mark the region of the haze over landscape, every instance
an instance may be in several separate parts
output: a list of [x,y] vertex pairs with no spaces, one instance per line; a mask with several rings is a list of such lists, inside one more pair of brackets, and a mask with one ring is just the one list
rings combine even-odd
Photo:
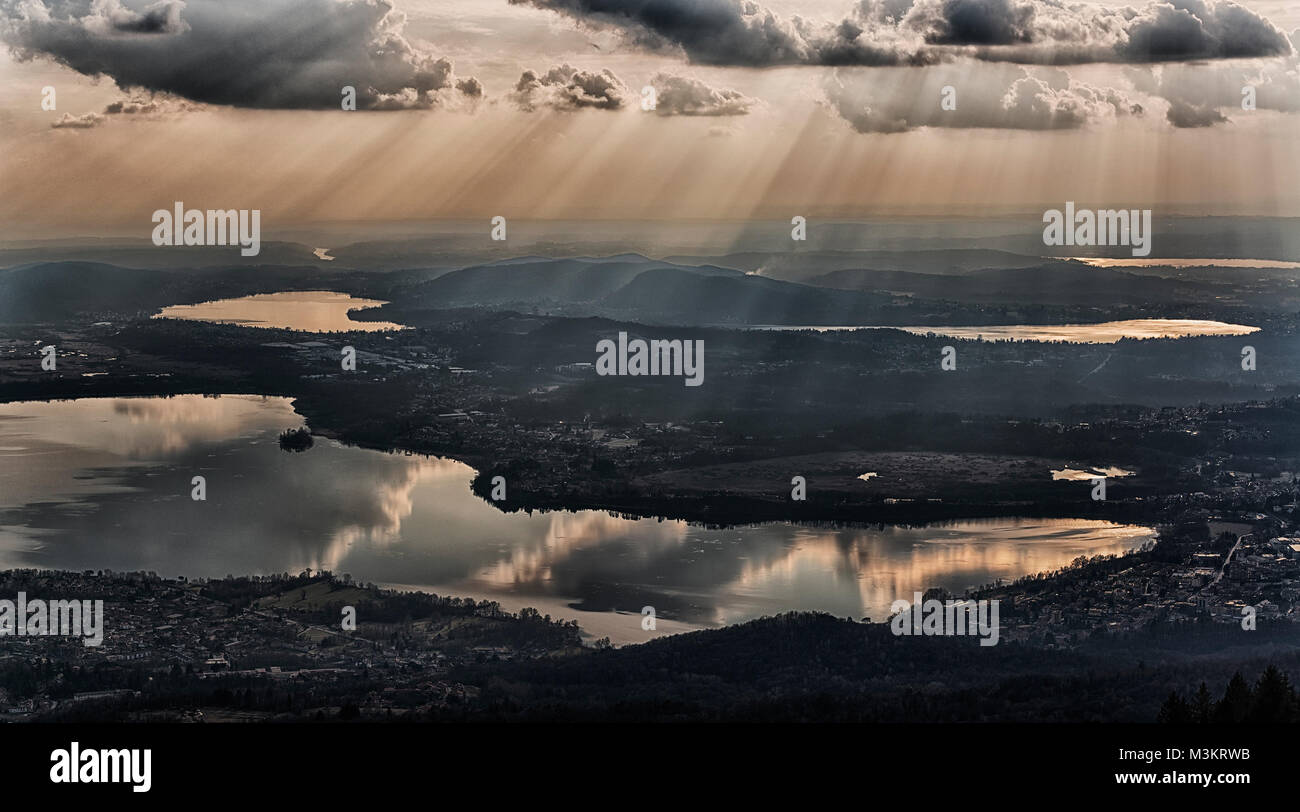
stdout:
[[[430,1],[390,5],[323,0],[161,3],[150,14],[119,2],[47,4],[6,0],[0,29],[10,50],[1,56],[0,173],[8,180],[0,211],[4,239],[110,233],[144,237],[151,212],[178,199],[195,205],[261,209],[272,231],[303,223],[451,219],[743,220],[912,214],[1037,213],[1070,200],[1185,214],[1297,216],[1299,81],[1294,43],[1300,12],[1284,0],[1158,3],[1125,13],[1122,2],[1065,7],[1022,0],[879,2],[788,0],[745,6],[725,0],[659,2],[655,19],[639,19],[641,3]],[[355,115],[339,110],[343,86],[361,88]],[[649,113],[640,104],[646,85],[665,101]],[[57,87],[57,109],[42,110],[40,88]],[[1256,86],[1256,110],[1242,110],[1242,86]],[[956,90],[955,110],[939,107],[944,86]]]
[[[1,637],[0,710],[34,721],[1011,721],[1015,722],[1300,721],[1288,674],[1300,670],[1300,6],[1280,0],[1059,3],[1052,0],[184,0],[0,0],[0,580],[8,591],[103,595],[109,612],[102,649]],[[985,607],[977,633],[933,631],[918,616],[925,601]],[[1053,241],[1044,225],[1066,210],[1068,239]]]

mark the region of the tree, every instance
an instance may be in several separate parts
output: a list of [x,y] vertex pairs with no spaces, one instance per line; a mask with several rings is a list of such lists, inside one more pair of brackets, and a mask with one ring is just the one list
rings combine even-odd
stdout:
[[1212,720],[1214,709],[1214,701],[1205,682],[1202,680],[1193,701],[1193,711],[1196,723],[1207,724]]
[[1252,723],[1289,723],[1294,717],[1295,696],[1286,676],[1274,665],[1269,665],[1263,673],[1256,685],[1254,702],[1249,718]]
[[1239,723],[1244,722],[1250,713],[1253,701],[1252,690],[1238,671],[1233,676],[1228,685],[1223,698],[1216,707],[1214,719],[1215,723]]
[[1193,721],[1193,716],[1191,707],[1183,697],[1176,691],[1172,691],[1161,707],[1157,717],[1158,722],[1166,724],[1187,724]]

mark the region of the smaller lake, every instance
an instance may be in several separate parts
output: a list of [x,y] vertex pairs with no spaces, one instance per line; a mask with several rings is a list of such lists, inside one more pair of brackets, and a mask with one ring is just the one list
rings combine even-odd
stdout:
[[404,325],[388,322],[354,321],[349,314],[353,311],[381,306],[386,301],[358,298],[339,292],[318,290],[261,294],[189,305],[176,305],[165,308],[153,317],[200,321],[256,327],[289,329],[306,332],[388,331],[405,329]]
[[1259,259],[1185,258],[1111,258],[1089,257],[1069,257],[1074,260],[1097,267],[1167,267],[1188,268],[1211,267],[1243,268],[1300,269],[1300,262]]
[[1207,320],[1177,319],[1139,319],[1087,324],[1045,325],[921,326],[872,326],[856,325],[834,326],[800,326],[756,325],[750,329],[779,330],[843,331],[876,329],[895,329],[918,335],[930,334],[965,339],[1032,341],[1082,343],[1114,343],[1122,339],[1180,338],[1198,336],[1236,336],[1259,332],[1258,327]]
[[[318,333],[360,331],[374,332],[407,329],[404,325],[383,321],[355,321],[349,316],[351,312],[385,305],[385,301],[359,298],[340,292],[318,290],[260,294],[188,305],[169,306],[153,317],[285,329]],[[965,339],[1032,341],[1057,341],[1073,343],[1114,343],[1122,339],[1179,338],[1197,336],[1238,336],[1260,331],[1258,327],[1207,320],[1177,319],[1139,319],[1087,324],[1045,325],[919,326],[844,325],[752,325],[747,329],[778,330],[845,331],[875,329],[896,329],[918,335],[930,334]]]
[[1095,467],[1089,470],[1083,470],[1068,468],[1050,471],[1053,481],[1090,481],[1098,477],[1105,478],[1133,476],[1133,472],[1114,466],[1107,467]]

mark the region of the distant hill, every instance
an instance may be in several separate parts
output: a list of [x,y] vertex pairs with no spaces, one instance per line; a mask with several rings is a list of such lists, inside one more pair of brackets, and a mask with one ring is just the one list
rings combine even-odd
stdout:
[[[423,304],[496,306],[540,302],[563,304],[594,302],[613,294],[649,269],[663,265],[641,257],[619,257],[608,260],[574,259],[538,259],[516,260],[469,267],[442,275],[405,292],[403,298],[414,297]],[[689,268],[684,270],[695,276],[721,275],[744,276],[738,271],[709,268]]]
[[627,284],[599,301],[605,312],[630,317],[699,324],[869,324],[876,321],[880,309],[889,303],[890,297],[858,292],[839,292],[754,276],[723,276],[694,274],[673,268],[658,268],[641,273]]
[[346,262],[336,261],[332,263],[319,260],[313,255],[313,247],[291,242],[262,242],[258,256],[243,257],[238,246],[215,246],[157,247],[147,240],[102,239],[50,244],[18,245],[0,245],[0,267],[53,262],[83,262],[106,263],[121,267],[166,270],[241,266],[248,267],[271,265],[313,265],[333,272],[347,266]]
[[0,323],[31,323],[100,316],[135,316],[149,314],[166,306],[284,290],[322,288],[351,292],[363,286],[365,279],[351,279],[345,274],[324,272],[312,267],[267,266],[197,269],[184,271],[131,268],[98,262],[62,261],[26,264],[0,270]]
[[1225,650],[1222,635],[1189,625],[1177,629],[1178,650],[1156,646],[1176,635],[1166,630],[1123,637],[1096,634],[1090,644],[1070,651],[1039,649],[1008,641],[982,648],[972,636],[895,636],[886,623],[865,624],[820,613],[792,612],[718,629],[675,635],[578,657],[517,661],[504,666],[466,669],[462,677],[486,687],[482,702],[473,709],[476,718],[583,721],[952,722],[1153,722],[1172,685],[1190,690],[1200,679],[1221,687],[1237,669],[1253,674],[1272,661],[1285,670],[1297,668],[1296,632],[1288,628],[1269,631],[1255,649]]
[[447,311],[459,308],[483,308],[686,324],[828,324],[867,318],[890,298],[870,293],[832,290],[767,279],[714,265],[680,266],[632,254],[602,259],[584,257],[556,260],[523,258],[463,268],[427,278],[428,271],[370,274],[305,266],[269,266],[200,268],[183,271],[128,268],[105,263],[72,261],[37,263],[0,270],[0,322],[19,323],[79,318],[147,315],[166,306],[284,290],[322,288],[392,300],[394,309]]
[[29,265],[0,270],[0,321],[21,323],[60,319],[79,312],[132,311],[170,303],[175,276],[168,272],[131,269],[95,262],[55,262]]
[[956,277],[906,272],[865,270],[841,270],[809,278],[807,284],[845,290],[884,290],[910,293],[920,298],[939,298],[969,302],[1028,302],[1053,305],[1104,305],[1207,301],[1215,294],[1229,292],[1224,284],[1197,283],[1071,263],[1052,262],[1029,267],[980,270]]
[[627,255],[602,259],[584,258],[501,262],[464,268],[421,283],[393,289],[390,294],[397,309],[480,307],[538,310],[553,314],[595,316],[656,322],[695,324],[799,324],[868,323],[858,321],[888,302],[890,297],[864,293],[836,291],[764,278],[715,265],[687,266]]
[[[646,323],[695,325],[873,325],[935,323],[995,323],[986,319],[1096,319],[1095,308],[1131,308],[1141,312],[1199,312],[1205,309],[1244,306],[1272,309],[1289,306],[1295,294],[1286,278],[1269,275],[1259,279],[1231,271],[1217,277],[1189,278],[980,250],[942,251],[913,252],[814,252],[783,255],[737,254],[711,258],[708,264],[695,265],[654,260],[638,255],[552,259],[528,257],[471,266],[430,278],[402,275],[388,288],[376,274],[376,295],[394,302],[387,312],[374,316],[399,320],[418,311],[474,307],[567,316],[595,316]],[[769,277],[770,264],[750,273],[725,265],[800,263],[802,269],[866,258],[895,269],[853,267],[805,275],[798,281]],[[983,267],[988,262],[1010,263],[1011,267]],[[1069,307],[1082,315],[1049,310]],[[940,273],[914,270],[938,266]]]
[[751,272],[767,277],[799,282],[837,270],[901,271],[943,275],[962,274],[981,269],[1034,267],[1043,263],[1043,257],[989,249],[949,249],[921,250],[796,250],[785,252],[741,252],[712,257],[704,256],[669,256],[665,260],[685,263],[710,262]]

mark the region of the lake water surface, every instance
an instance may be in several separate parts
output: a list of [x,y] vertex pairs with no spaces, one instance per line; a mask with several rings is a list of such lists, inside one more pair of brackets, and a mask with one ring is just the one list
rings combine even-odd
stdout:
[[1300,269],[1300,262],[1259,259],[1217,258],[1114,258],[1092,257],[1071,257],[1070,259],[1098,267],[1170,267],[1185,268],[1214,267],[1237,268]]
[[[377,331],[405,329],[403,325],[390,322],[352,321],[348,312],[383,305],[383,301],[358,298],[332,291],[296,291],[257,295],[165,308],[154,318],[171,318],[260,327],[274,327],[308,332]],[[1073,343],[1113,343],[1125,338],[1175,338],[1211,335],[1243,335],[1259,331],[1257,327],[1206,320],[1176,319],[1138,319],[1089,324],[1053,325],[918,326],[812,325],[753,325],[748,329],[835,331],[877,329],[896,329],[919,335],[931,334],[967,339],[1037,341],[1061,341]]]
[[348,312],[384,305],[384,301],[352,297],[348,294],[329,291],[293,291],[218,300],[191,305],[176,305],[165,308],[153,317],[203,321],[257,327],[270,327],[314,332],[379,331],[404,329],[404,325],[388,322],[353,321]]
[[1060,341],[1072,343],[1114,343],[1125,338],[1144,339],[1220,335],[1236,336],[1256,332],[1261,328],[1209,320],[1173,319],[1140,319],[1115,321],[1091,324],[1041,325],[923,326],[859,326],[848,325],[826,326],[758,326],[753,329],[833,331],[876,329],[895,329],[919,335],[931,334],[966,339],[1034,341]]
[[[469,491],[473,469],[453,460],[369,451],[318,438],[314,448],[297,454],[280,450],[278,432],[304,424],[286,398],[193,395],[0,404],[0,568],[151,570],[165,576],[218,576],[323,569],[377,583],[496,600],[509,610],[531,605],[555,617],[578,620],[586,632],[622,643],[676,631],[732,623],[792,609],[823,610],[842,616],[884,618],[892,601],[931,586],[961,589],[1063,566],[1078,556],[1125,552],[1154,538],[1150,529],[1091,520],[989,519],[920,527],[827,528],[784,524],[713,530],[679,521],[622,519],[599,511],[504,514]],[[657,632],[641,631],[639,611],[654,605],[659,619]],[[191,477],[206,477],[207,501],[191,500]]]

